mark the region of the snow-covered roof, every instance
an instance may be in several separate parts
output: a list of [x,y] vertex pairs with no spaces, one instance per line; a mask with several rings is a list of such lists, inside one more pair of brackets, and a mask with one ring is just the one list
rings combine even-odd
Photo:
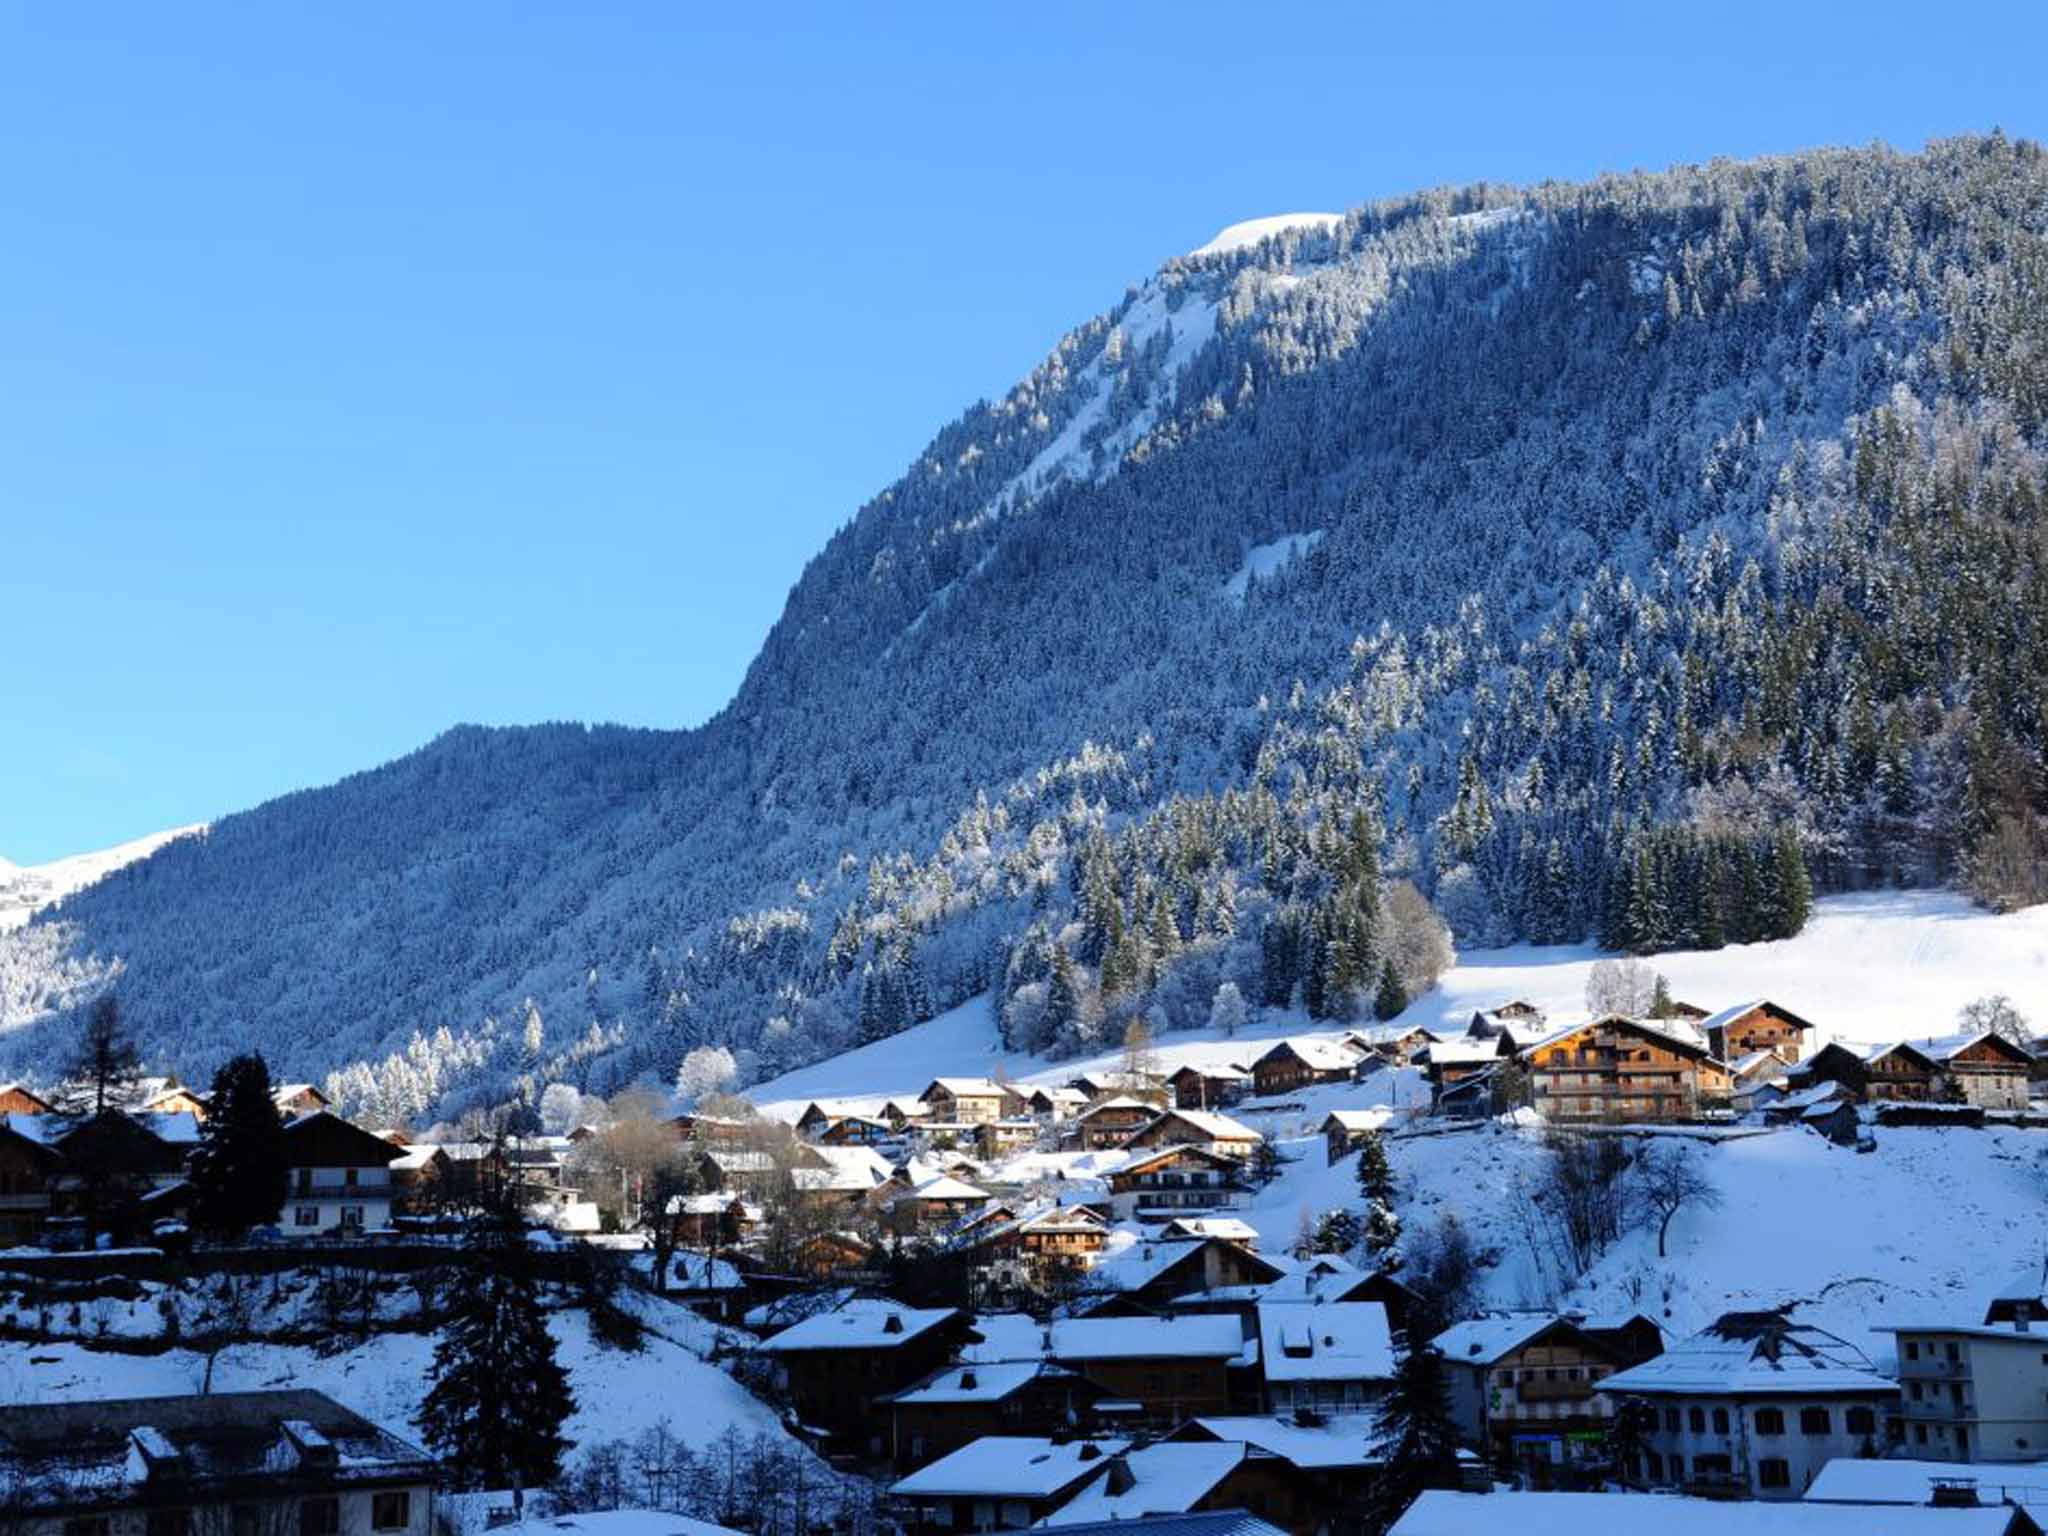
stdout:
[[1261,1133],[1228,1116],[1211,1111],[1184,1109],[1168,1110],[1162,1118],[1177,1120],[1201,1132],[1211,1141],[1263,1141]]
[[1162,1235],[1167,1237],[1180,1236],[1217,1239],[1255,1245],[1259,1235],[1256,1228],[1238,1218],[1224,1217],[1190,1217],[1175,1218],[1162,1229]]
[[[1282,1303],[1294,1306],[1337,1299],[1367,1279],[1367,1272],[1338,1255],[1316,1255],[1304,1262],[1274,1256],[1273,1263],[1293,1265],[1285,1275],[1263,1286],[1250,1288],[1250,1299],[1263,1303]],[[1219,1293],[1212,1291],[1208,1295],[1214,1299],[1224,1299]]]
[[1698,1026],[1703,1032],[1724,1028],[1754,1010],[1767,1005],[1767,999],[1753,998],[1724,1008],[1699,1021]]
[[1170,1075],[1175,1078],[1188,1074],[1207,1080],[1236,1082],[1249,1081],[1252,1075],[1248,1069],[1231,1063],[1207,1063],[1193,1062],[1184,1065]]
[[892,1205],[910,1202],[984,1200],[990,1198],[987,1191],[948,1175],[940,1175],[916,1184],[890,1202]]
[[1818,1473],[1803,1496],[1807,1503],[1862,1505],[1927,1505],[1935,1482],[1975,1482],[1981,1499],[1994,1504],[2010,1499],[2028,1509],[2038,1523],[2048,1516],[2048,1465],[1965,1464],[1915,1460],[1887,1460],[1841,1457],[1830,1460]]
[[966,1344],[958,1355],[962,1362],[1036,1361],[1043,1358],[1045,1349],[1045,1327],[1025,1313],[984,1313],[976,1316],[973,1327],[982,1342]]
[[1356,1063],[1360,1054],[1356,1048],[1337,1042],[1310,1036],[1295,1036],[1278,1041],[1258,1059],[1262,1061],[1284,1050],[1291,1050],[1306,1066],[1319,1071],[1349,1071]]
[[762,1341],[758,1347],[764,1352],[783,1353],[829,1350],[898,1347],[960,1316],[956,1308],[917,1309],[879,1298],[855,1297],[835,1309],[808,1317]]
[[894,1395],[891,1401],[901,1404],[965,1404],[1002,1402],[1043,1373],[1060,1369],[1036,1360],[984,1363],[974,1362],[949,1367],[916,1386]]
[[1517,1313],[1462,1320],[1429,1341],[1447,1361],[1490,1366],[1563,1319],[1554,1313]]
[[1027,1101],[1043,1099],[1050,1103],[1075,1105],[1088,1103],[1088,1096],[1079,1088],[1063,1087],[1039,1087],[1032,1090],[1027,1097]]
[[1790,1115],[1803,1113],[1812,1108],[1830,1105],[1835,1101],[1848,1099],[1848,1090],[1838,1082],[1826,1081],[1807,1088],[1787,1093],[1768,1107],[1771,1113]]
[[993,1080],[985,1077],[938,1077],[925,1089],[925,1096],[937,1090],[953,1097],[1002,1097],[1009,1091]]
[[1712,1325],[1652,1359],[1606,1378],[1606,1390],[1626,1394],[1706,1394],[1739,1396],[1822,1393],[1893,1394],[1897,1384],[1875,1372],[1867,1355],[1840,1338],[1810,1325],[1794,1323],[1778,1312],[1727,1313]]
[[2026,1048],[2005,1040],[1988,1028],[1951,1033],[1946,1035],[1912,1040],[1909,1044],[1937,1062],[1947,1062],[1988,1038],[1996,1038],[2026,1056],[2033,1053]]
[[1138,1109],[1151,1113],[1158,1113],[1159,1106],[1125,1095],[1120,1095],[1096,1102],[1078,1118],[1082,1120],[1090,1119],[1106,1111]]
[[1459,1065],[1476,1064],[1496,1060],[1502,1056],[1501,1043],[1497,1037],[1475,1039],[1462,1037],[1449,1040],[1433,1041],[1423,1049],[1428,1062],[1437,1065]]
[[723,1292],[744,1290],[745,1282],[736,1266],[727,1261],[692,1252],[679,1252],[672,1259],[671,1272],[674,1284],[684,1291],[708,1291]]
[[621,1509],[535,1519],[493,1528],[492,1536],[741,1536],[728,1528],[681,1515],[646,1509]]
[[1286,1536],[1281,1530],[1263,1519],[1239,1509],[1223,1509],[1167,1515],[1156,1515],[1104,1522],[1091,1522],[1061,1527],[1067,1536]]
[[1266,1302],[1257,1307],[1262,1366],[1267,1380],[1293,1382],[1378,1380],[1392,1378],[1395,1366],[1390,1329],[1384,1307],[1378,1302],[1309,1303]]
[[1654,1494],[1500,1491],[1482,1494],[1425,1491],[1390,1529],[1389,1536],[1470,1536],[1474,1532],[1512,1532],[1516,1536],[1638,1536],[1650,1530],[1661,1536],[1869,1536],[1880,1529],[1890,1536],[2005,1536],[2014,1518],[2010,1509],[1887,1509],[1880,1527],[1868,1507],[1800,1502],[1731,1502]]
[[46,1146],[51,1145],[68,1125],[55,1116],[40,1114],[0,1113],[0,1126],[33,1143]]
[[1370,1426],[1351,1416],[1340,1416],[1338,1421],[1312,1427],[1298,1423],[1295,1419],[1252,1416],[1222,1416],[1196,1419],[1194,1423],[1220,1440],[1246,1442],[1307,1471],[1373,1465]]
[[1092,1291],[1127,1292],[1140,1290],[1171,1268],[1199,1250],[1203,1238],[1169,1239],[1162,1238],[1134,1243],[1101,1259],[1090,1271],[1087,1278],[1087,1288]]
[[826,1166],[792,1169],[792,1181],[797,1189],[815,1192],[857,1192],[875,1188],[888,1181],[894,1171],[890,1162],[871,1148],[862,1146],[819,1146],[807,1148],[808,1153],[823,1160]]
[[1109,1457],[1125,1449],[1128,1441],[1082,1439],[1057,1443],[1046,1437],[984,1436],[898,1481],[892,1491],[899,1496],[986,1496],[1028,1498],[1050,1497],[1105,1468]]
[[1199,1314],[1170,1317],[1117,1317],[1059,1320],[1052,1323],[1050,1354],[1057,1360],[1088,1360],[1238,1357],[1245,1344],[1239,1319],[1227,1314]]
[[1323,1122],[1325,1130],[1333,1122],[1346,1132],[1353,1133],[1383,1129],[1394,1122],[1398,1112],[1387,1108],[1367,1109],[1339,1109],[1330,1111]]
[[1048,1528],[1189,1511],[1236,1470],[1248,1453],[1246,1444],[1215,1442],[1159,1443],[1125,1453],[1123,1460],[1131,1480],[1118,1491],[1112,1491],[1108,1476],[1100,1477],[1040,1524]]

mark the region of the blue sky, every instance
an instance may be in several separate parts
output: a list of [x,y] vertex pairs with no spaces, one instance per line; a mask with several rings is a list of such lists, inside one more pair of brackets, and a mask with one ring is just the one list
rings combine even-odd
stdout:
[[1353,204],[1434,183],[1559,177],[1880,138],[1907,147],[1959,130],[2048,135],[2048,7],[1119,6],[748,7],[746,17],[675,4],[216,7],[182,4],[0,9],[0,696],[0,855],[27,863],[230,811],[391,758],[457,721],[697,724],[728,700],[806,558],[967,402],[1005,389],[1058,338],[1164,259],[1242,217]]

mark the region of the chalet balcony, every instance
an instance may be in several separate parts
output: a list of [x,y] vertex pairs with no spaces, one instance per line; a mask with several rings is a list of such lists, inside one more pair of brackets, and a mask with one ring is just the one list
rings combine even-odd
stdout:
[[292,1200],[330,1201],[343,1203],[362,1198],[387,1198],[393,1194],[395,1186],[389,1177],[362,1180],[353,1185],[311,1185],[293,1184],[287,1197]]
[[45,1211],[51,1206],[51,1197],[47,1191],[16,1194],[0,1194],[0,1212],[18,1211]]
[[1527,1403],[1589,1400],[1599,1389],[1598,1383],[1584,1380],[1554,1380],[1539,1379],[1518,1382],[1515,1389],[1520,1400]]

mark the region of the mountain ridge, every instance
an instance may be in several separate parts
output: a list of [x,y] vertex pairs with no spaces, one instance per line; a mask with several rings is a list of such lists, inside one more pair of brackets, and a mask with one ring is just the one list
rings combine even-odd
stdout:
[[[238,815],[42,915],[0,959],[0,1055],[34,1066],[62,1021],[39,980],[58,964],[120,983],[136,1019],[197,1068],[253,1033],[295,1074],[358,1055],[395,1113],[566,1076],[603,1092],[717,1042],[765,1076],[993,984],[1020,1031],[1044,1029],[1051,971],[1073,966],[1086,1035],[1137,1009],[1190,1018],[1219,983],[1357,995],[1359,966],[1393,963],[1377,881],[1421,885],[1464,941],[1602,935],[1641,948],[1749,922],[1812,870],[1822,884],[1979,879],[2000,836],[2024,856],[2039,833],[2026,767],[2041,754],[2025,676],[2041,637],[1987,593],[2035,583],[2043,401],[2037,271],[2047,198],[2039,148],[1989,136],[1903,154],[1838,150],[1561,186],[1439,190],[1167,264],[1069,335],[1003,400],[973,405],[809,560],[732,704],[691,733],[551,726],[498,735],[455,730],[396,763]],[[1108,906],[1141,931],[1135,983],[1103,973]],[[1378,873],[1366,892],[1333,830],[1362,815]],[[1313,530],[1316,545],[1256,575],[1253,553]],[[543,1017],[538,1052],[514,1038],[530,997]],[[1758,840],[1792,829],[1793,864]]]

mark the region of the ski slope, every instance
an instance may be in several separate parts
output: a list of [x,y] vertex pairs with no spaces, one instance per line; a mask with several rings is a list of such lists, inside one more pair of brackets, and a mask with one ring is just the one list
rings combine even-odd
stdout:
[[0,857],[0,932],[23,926],[36,911],[86,887],[115,870],[147,857],[171,840],[205,831],[203,823],[148,835],[104,850],[76,855],[33,866],[18,866]]

